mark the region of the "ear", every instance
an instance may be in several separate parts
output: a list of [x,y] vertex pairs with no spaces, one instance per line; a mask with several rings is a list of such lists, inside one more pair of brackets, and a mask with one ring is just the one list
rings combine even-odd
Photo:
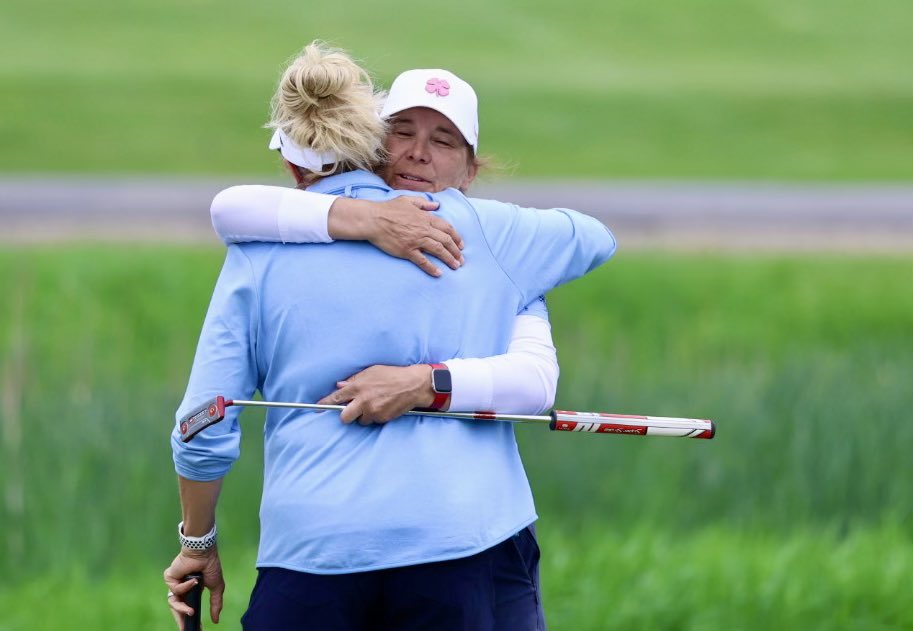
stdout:
[[301,185],[305,184],[304,176],[301,172],[300,168],[296,165],[292,163],[287,160],[284,160],[284,164],[291,174],[295,180],[297,185]]
[[473,182],[478,172],[478,165],[472,155],[470,155],[467,173],[460,185],[459,190],[465,192]]

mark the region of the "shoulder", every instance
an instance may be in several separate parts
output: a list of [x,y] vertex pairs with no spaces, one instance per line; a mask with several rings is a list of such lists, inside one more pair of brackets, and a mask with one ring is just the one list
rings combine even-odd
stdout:
[[466,229],[468,223],[481,229],[480,210],[462,193],[458,189],[451,188],[427,195],[431,200],[440,203],[438,211],[441,217],[453,223],[456,227]]
[[519,207],[515,204],[490,199],[472,198],[467,198],[468,203],[478,209],[484,209],[489,211],[509,213],[517,211]]
[[442,204],[455,204],[468,206],[472,206],[470,199],[465,196],[462,192],[454,188],[449,188],[438,192],[429,194],[432,199],[441,203]]
[[267,262],[283,250],[279,246],[280,244],[264,242],[243,242],[229,244],[226,253],[226,261],[230,261],[248,268],[253,272],[264,268]]
[[463,208],[470,212],[485,231],[496,228],[500,225],[506,225],[516,219],[519,209],[516,205],[493,200],[468,197],[458,190],[452,188],[434,194],[433,198],[441,203],[441,208]]

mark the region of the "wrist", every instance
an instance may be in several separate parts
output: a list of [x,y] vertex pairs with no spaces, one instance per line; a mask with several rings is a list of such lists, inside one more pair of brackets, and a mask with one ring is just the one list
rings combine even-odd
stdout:
[[205,556],[205,554],[215,549],[217,536],[217,529],[214,523],[209,531],[200,536],[195,536],[187,534],[184,529],[184,523],[183,521],[178,524],[178,530],[179,540],[182,550],[188,552],[190,556]]
[[[214,515],[203,516],[192,514],[196,511],[191,510],[189,515],[184,518],[179,524],[179,534],[188,537],[203,537],[212,532],[216,529],[215,519]],[[201,509],[200,513],[207,513],[210,511],[202,511]]]
[[371,202],[340,196],[333,202],[328,213],[327,224],[328,235],[335,240],[369,240],[371,235],[370,228],[373,224],[373,214],[374,210]]
[[218,556],[218,546],[216,545],[204,550],[198,550],[182,547],[180,549],[180,555],[185,558],[190,559],[206,559]]
[[410,367],[410,369],[413,373],[414,393],[414,399],[416,403],[414,407],[419,408],[430,408],[434,402],[435,396],[431,379],[432,369],[430,364],[417,364]]
[[434,397],[430,405],[430,409],[442,411],[449,409],[452,390],[452,382],[450,372],[446,365],[434,363],[429,365],[430,371],[430,377],[429,381]]

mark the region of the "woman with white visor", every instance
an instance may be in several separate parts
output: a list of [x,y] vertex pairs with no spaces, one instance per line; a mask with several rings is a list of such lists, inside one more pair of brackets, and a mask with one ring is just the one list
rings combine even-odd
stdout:
[[[391,255],[409,260],[431,275],[440,276],[440,271],[424,254],[432,254],[455,270],[464,263],[460,250],[461,239],[449,224],[430,213],[438,204],[418,197],[401,197],[388,202],[376,202],[273,186],[234,186],[216,195],[211,207],[213,226],[224,243],[258,241],[296,243],[324,243],[335,239],[368,241]],[[376,172],[394,189],[434,193],[453,186],[465,193],[479,169],[477,97],[470,85],[449,71],[438,69],[407,70],[395,79],[380,115],[389,123],[385,144],[388,160]],[[517,315],[511,342],[503,355],[477,359],[453,359],[442,362],[449,369],[452,392],[445,408],[454,411],[491,410],[504,413],[535,414],[553,407],[559,371],[544,298],[539,298]],[[351,403],[344,415],[344,420],[386,421],[423,404],[432,383],[426,366],[408,367],[374,366],[346,380],[340,390],[324,398],[321,403]],[[319,173],[336,161],[332,152],[318,152],[295,142],[284,129],[299,131],[304,115],[295,118],[295,112],[314,112],[320,105],[320,96],[291,91],[277,95],[271,125],[276,129],[268,147],[279,152],[299,186],[307,186],[306,173]]]

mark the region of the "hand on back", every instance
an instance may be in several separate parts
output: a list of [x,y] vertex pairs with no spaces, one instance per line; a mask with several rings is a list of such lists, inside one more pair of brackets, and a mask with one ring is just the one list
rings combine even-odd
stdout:
[[434,394],[431,384],[431,367],[425,363],[406,367],[375,365],[337,383],[337,390],[320,400],[319,404],[347,405],[341,413],[341,420],[346,423],[356,421],[363,425],[387,422],[416,407],[427,407],[434,402]]
[[461,252],[463,245],[462,238],[448,222],[429,212],[437,209],[438,204],[421,197],[405,195],[383,202],[339,198],[332,206],[329,217],[329,233],[334,238],[366,240],[389,255],[410,261],[434,278],[441,275],[439,268],[430,261],[426,255],[434,256],[454,270],[464,262]]

